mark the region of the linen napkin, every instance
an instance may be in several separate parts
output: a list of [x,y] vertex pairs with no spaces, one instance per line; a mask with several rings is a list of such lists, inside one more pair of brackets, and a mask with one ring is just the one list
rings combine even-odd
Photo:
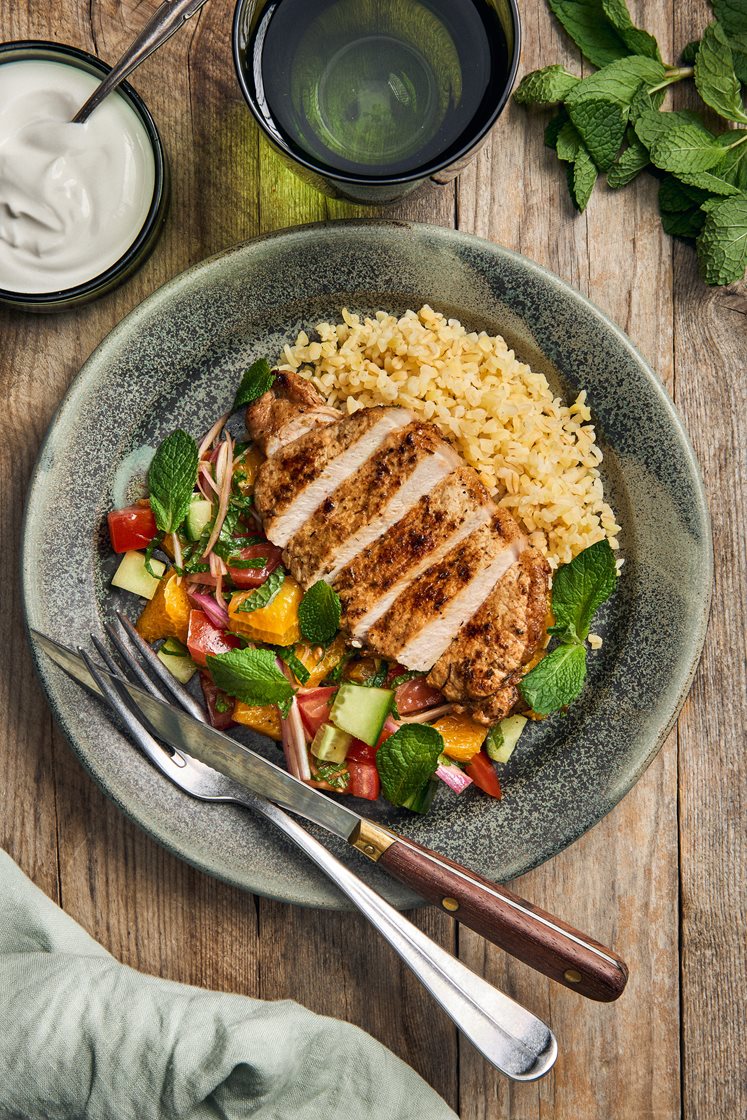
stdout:
[[265,1120],[455,1120],[455,1114],[415,1072],[357,1027],[312,1013],[292,1001],[264,1002],[242,996],[206,991],[139,973],[121,964],[29,881],[7,854],[0,849],[0,1119],[7,1120],[227,1120],[250,1117]]

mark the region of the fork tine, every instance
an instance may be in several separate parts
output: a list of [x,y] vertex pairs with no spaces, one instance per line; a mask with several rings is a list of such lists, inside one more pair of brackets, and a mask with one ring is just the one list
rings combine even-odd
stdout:
[[127,653],[120,643],[118,648],[128,664],[137,672],[137,654],[153,676],[157,677],[160,686],[164,686],[187,712],[202,723],[208,722],[205,712],[190,693],[173,676],[137,631],[128,618],[117,611],[117,618],[127,640]]
[[[105,623],[104,628],[109,638],[125,665],[149,693],[166,703],[169,699],[164,689],[157,684],[133,655],[126,643],[126,636],[121,633],[119,628],[114,623]],[[117,668],[116,672],[120,675],[121,669]]]
[[172,752],[163,747],[147,730],[137,715],[133,712],[129,698],[100,671],[84,649],[79,648],[79,653],[89,672],[107,703],[122,721],[128,732],[150,760],[167,774],[170,766],[185,767],[186,762],[179,752]]

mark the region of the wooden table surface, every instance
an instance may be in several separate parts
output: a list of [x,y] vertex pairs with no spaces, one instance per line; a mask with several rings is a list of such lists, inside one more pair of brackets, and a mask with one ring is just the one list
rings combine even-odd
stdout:
[[[553,1025],[561,1051],[554,1072],[536,1085],[513,1085],[488,1068],[357,916],[298,909],[241,893],[189,868],[140,832],[91,782],[53,722],[32,668],[22,628],[18,556],[25,491],[40,442],[59,400],[89,353],[127,312],[166,280],[205,256],[267,230],[362,212],[324,199],[294,179],[260,139],[238,90],[230,54],[231,0],[211,0],[204,11],[133,78],[161,128],[174,173],[173,201],[165,233],[150,261],[125,288],[75,313],[49,318],[0,311],[1,457],[0,490],[6,571],[1,610],[0,738],[3,782],[0,803],[0,841],[36,883],[118,958],[138,969],[194,984],[271,999],[293,997],[314,1010],[350,1020],[372,1033],[419,1071],[466,1120],[505,1117],[514,1120],[738,1120],[747,1113],[744,1067],[745,922],[744,867],[745,776],[744,671],[746,287],[709,290],[698,279],[693,252],[660,231],[654,182],[645,176],[621,193],[598,188],[584,216],[574,216],[555,157],[542,147],[543,120],[510,105],[478,159],[455,186],[433,189],[386,212],[473,232],[538,260],[590,297],[626,331],[660,375],[679,408],[702,465],[714,526],[716,577],[710,632],[693,690],[666,745],[630,795],[584,838],[519,883],[520,892],[614,946],[632,966],[629,987],[617,1005],[594,1005],[531,972],[437,912],[419,911],[414,920],[427,932]],[[0,39],[47,38],[84,47],[112,63],[158,0],[71,0],[63,5],[0,0]],[[711,19],[705,0],[639,0],[630,6],[672,59]],[[578,70],[582,62],[540,0],[523,0],[523,72],[556,60]]]

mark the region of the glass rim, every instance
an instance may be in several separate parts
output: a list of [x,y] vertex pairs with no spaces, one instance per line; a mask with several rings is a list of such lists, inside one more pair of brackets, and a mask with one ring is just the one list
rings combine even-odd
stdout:
[[[26,293],[0,288],[0,302],[30,306],[54,305],[95,295],[101,287],[105,287],[130,265],[137,257],[159,220],[168,184],[168,172],[165,150],[155,121],[142,98],[126,80],[117,87],[137,114],[146,131],[154,156],[154,183],[153,194],[147,215],[132,242],[119,259],[105,270],[90,279],[72,287],[40,293]],[[8,64],[3,55],[17,51],[44,52],[60,55],[75,64],[83,62],[105,76],[113,67],[82,48],[49,40],[28,39],[0,42],[0,65]]]
[[346,184],[361,186],[393,186],[422,181],[462,160],[478,147],[495,123],[503,110],[512,91],[519,65],[521,49],[521,21],[517,0],[505,0],[511,20],[514,34],[514,42],[508,66],[507,76],[501,93],[485,121],[469,140],[447,158],[441,158],[422,165],[417,170],[392,176],[358,175],[336,170],[331,166],[292,151],[285,141],[274,134],[268,129],[245,77],[242,65],[241,46],[242,29],[240,24],[248,3],[256,3],[256,0],[237,0],[232,25],[232,49],[235,71],[244,98],[255,120],[266,137],[292,161],[326,179]]

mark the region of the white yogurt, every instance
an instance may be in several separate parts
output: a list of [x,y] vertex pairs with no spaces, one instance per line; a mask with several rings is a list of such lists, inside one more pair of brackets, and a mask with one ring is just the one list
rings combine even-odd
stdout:
[[0,64],[0,288],[17,293],[39,294],[68,289],[99,276],[123,256],[144,225],[154,195],[155,163],[149,135],[135,111],[119,93],[112,93],[82,125],[69,122],[97,85],[97,78],[71,65],[53,61],[21,60]]

